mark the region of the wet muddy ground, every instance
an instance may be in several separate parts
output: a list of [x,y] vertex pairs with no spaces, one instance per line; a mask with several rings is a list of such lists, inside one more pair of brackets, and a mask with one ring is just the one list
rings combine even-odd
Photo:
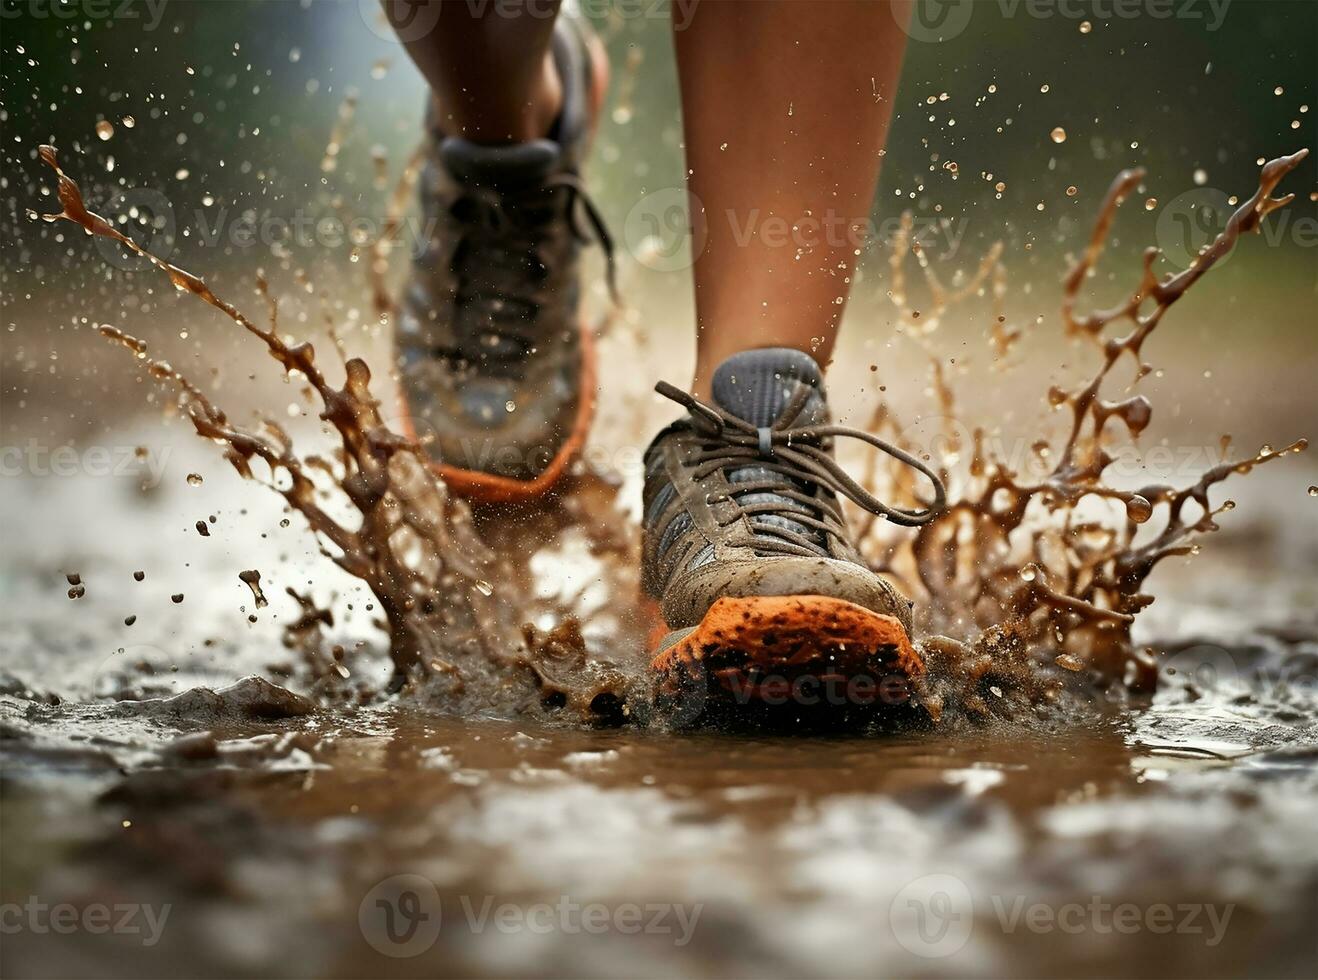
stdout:
[[[207,471],[204,485],[168,480],[144,499],[131,480],[95,485],[113,525],[95,545],[42,531],[89,498],[85,481],[48,481],[17,488],[31,527],[14,542],[27,561],[10,569],[1,729],[5,976],[615,976],[704,975],[771,976],[1313,976],[1318,954],[1313,928],[1318,898],[1318,630],[1313,535],[1295,535],[1310,504],[1290,470],[1240,484],[1239,526],[1226,528],[1203,554],[1167,567],[1140,636],[1162,653],[1161,689],[1151,703],[1104,704],[1101,696],[1067,716],[926,729],[881,737],[785,737],[581,728],[532,719],[455,718],[420,709],[404,695],[351,707],[309,700],[277,626],[297,609],[281,590],[317,569],[321,589],[334,581],[297,536],[260,538],[282,513],[266,497],[205,463],[208,447],[177,444],[172,468]],[[189,544],[183,570],[160,521],[190,511],[218,515],[210,539]],[[377,689],[391,670],[383,648],[348,619],[332,635],[370,641],[349,663]],[[272,605],[256,611],[235,566],[261,566]],[[71,561],[84,568],[85,597],[66,599]],[[338,609],[353,603],[351,582],[343,581]]]

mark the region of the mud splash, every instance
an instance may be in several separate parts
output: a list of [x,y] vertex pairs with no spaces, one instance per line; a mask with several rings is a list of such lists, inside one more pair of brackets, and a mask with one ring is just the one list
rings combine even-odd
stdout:
[[[1235,507],[1230,500],[1213,507],[1209,490],[1230,477],[1307,448],[1307,439],[1213,467],[1187,488],[1153,484],[1131,492],[1111,485],[1105,476],[1116,459],[1108,423],[1115,417],[1131,443],[1149,426],[1153,408],[1142,394],[1109,401],[1102,397],[1111,372],[1127,356],[1136,363],[1135,384],[1154,369],[1140,358],[1143,345],[1175,302],[1271,212],[1290,203],[1294,195],[1272,198],[1275,188],[1308,154],[1307,149],[1265,164],[1255,194],[1235,211],[1221,234],[1181,273],[1160,280],[1154,269],[1160,250],[1146,249],[1140,281],[1124,301],[1112,308],[1076,313],[1083,287],[1102,254],[1121,202],[1146,176],[1140,168],[1119,174],[1104,197],[1087,247],[1064,279],[1061,317],[1068,334],[1095,342],[1102,362],[1091,382],[1071,392],[1054,387],[1046,393],[1049,407],[1069,414],[1058,438],[1037,440],[1031,448],[1037,461],[1057,460],[1034,480],[1020,474],[990,449],[984,428],[973,430],[966,478],[958,480],[951,470],[962,447],[955,401],[938,361],[934,361],[934,386],[941,402],[944,444],[953,450],[939,465],[951,502],[940,516],[910,536],[891,533],[876,519],[864,524],[866,549],[874,569],[899,578],[918,602],[921,627],[935,634],[921,645],[931,665],[923,701],[935,716],[951,702],[970,716],[1019,713],[1022,698],[1033,705],[1055,700],[1062,688],[1080,679],[1102,694],[1152,695],[1159,671],[1153,652],[1137,650],[1130,634],[1136,615],[1154,601],[1144,584],[1158,563],[1171,556],[1196,553],[1196,537],[1217,529],[1216,516]],[[893,298],[920,339],[934,331],[947,307],[991,280],[995,302],[1006,291],[997,246],[989,251],[968,285],[951,292],[941,284],[918,245],[900,236],[892,253]],[[913,251],[933,296],[933,316],[922,318],[906,304],[902,259]],[[883,401],[875,409],[870,428],[886,432],[911,452],[921,449],[902,434],[910,431]],[[988,338],[1002,355],[1020,336],[996,315]],[[911,495],[910,476],[896,470],[880,484],[888,494]],[[1106,328],[1124,321],[1130,326],[1125,335],[1105,337]]]
[[[423,704],[463,714],[523,714],[612,725],[647,718],[649,694],[641,642],[647,623],[636,600],[634,531],[616,506],[617,480],[582,470],[562,498],[543,511],[494,522],[474,513],[429,472],[422,447],[389,430],[370,388],[371,371],[362,359],[343,357],[341,388],[329,381],[309,343],[290,344],[278,335],[278,304],[258,278],[271,325],[263,328],[211,290],[202,279],[152,255],[86,207],[77,184],[60,169],[54,147],[42,146],[41,157],[56,173],[62,212],[44,218],[68,220],[147,259],[181,291],[193,294],[257,337],[288,375],[301,375],[321,402],[320,417],[338,437],[333,459],[297,453],[285,429],[268,417],[255,430],[238,426],[194,384],[119,328],[104,326],[101,333],[128,349],[154,378],[172,385],[198,434],[218,444],[241,475],[267,484],[304,518],[328,558],[367,584],[379,602],[395,668],[392,688]],[[1108,421],[1117,417],[1132,440],[1148,425],[1152,409],[1141,395],[1109,402],[1100,396],[1111,370],[1129,353],[1145,377],[1140,348],[1173,303],[1267,214],[1290,201],[1270,194],[1307,153],[1303,151],[1266,164],[1256,194],[1235,213],[1224,232],[1184,273],[1159,281],[1153,270],[1157,249],[1146,252],[1142,279],[1128,299],[1113,309],[1076,315],[1081,287],[1100,256],[1119,204],[1143,175],[1138,170],[1120,174],[1105,198],[1087,250],[1065,279],[1062,318],[1069,332],[1098,342],[1103,364],[1090,384],[1074,392],[1052,390],[1046,400],[1071,414],[1054,454],[1051,441],[1037,441],[1037,456],[1058,460],[1040,479],[1026,479],[987,449],[984,430],[974,430],[966,480],[953,479],[951,458],[939,463],[955,495],[944,514],[909,537],[900,537],[875,521],[862,525],[865,548],[874,569],[896,577],[919,598],[930,678],[919,697],[932,719],[1031,718],[1070,690],[1084,700],[1094,691],[1151,693],[1157,675],[1151,655],[1133,649],[1129,627],[1153,598],[1143,590],[1148,575],[1166,556],[1187,553],[1229,505],[1210,506],[1209,489],[1232,475],[1304,448],[1304,440],[1211,469],[1190,487],[1151,486],[1133,492],[1106,485],[1105,473],[1112,461]],[[529,559],[541,546],[566,534],[581,535],[613,597],[609,610],[583,622],[581,596],[545,599],[537,594]],[[316,651],[329,616],[301,600],[304,614],[290,631],[290,643],[304,647],[319,694],[350,697],[352,673],[344,650]],[[892,500],[914,496],[902,473],[871,472],[869,484]],[[376,249],[369,264],[378,312],[392,308],[381,283],[388,250]],[[877,406],[871,428],[900,437],[905,430],[887,404]],[[990,280],[997,300],[1005,289],[994,252],[975,275],[975,286]],[[936,379],[952,444],[957,444],[951,391],[939,374]],[[331,495],[345,501],[356,522],[337,520],[323,500]],[[584,639],[590,627],[593,647],[636,652],[616,662],[599,657]],[[1004,351],[1020,335],[998,325],[990,337]],[[1104,340],[1105,328],[1129,320],[1129,334]],[[1160,532],[1140,531],[1161,510]],[[943,307],[972,290],[941,294]],[[1092,506],[1118,506],[1120,517]]]

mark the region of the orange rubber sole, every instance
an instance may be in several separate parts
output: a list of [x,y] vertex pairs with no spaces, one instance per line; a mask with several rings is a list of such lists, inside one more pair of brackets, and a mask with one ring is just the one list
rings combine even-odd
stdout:
[[696,628],[668,635],[667,643],[652,660],[660,698],[680,698],[697,691],[702,698],[717,698],[734,706],[776,706],[868,708],[909,704],[912,681],[924,675],[926,667],[899,620],[845,600],[819,595],[718,598]]
[[[565,477],[570,466],[584,447],[594,416],[597,397],[597,354],[594,328],[583,317],[580,324],[581,384],[578,409],[571,432],[544,470],[532,480],[525,480],[451,466],[438,461],[429,461],[430,469],[442,479],[453,494],[476,504],[515,504],[532,502],[550,493]],[[417,435],[405,394],[399,391],[400,420],[404,435],[416,442]]]

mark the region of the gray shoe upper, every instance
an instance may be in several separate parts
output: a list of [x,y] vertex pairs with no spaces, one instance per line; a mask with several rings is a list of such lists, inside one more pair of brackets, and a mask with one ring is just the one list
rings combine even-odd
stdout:
[[482,145],[441,133],[432,117],[429,154],[421,176],[422,229],[426,237],[405,295],[396,340],[401,378],[417,434],[430,441],[429,450],[445,464],[521,479],[532,479],[568,437],[579,410],[582,362],[578,258],[587,231],[579,226],[581,211],[607,249],[608,237],[584,194],[579,173],[590,135],[590,62],[578,26],[563,18],[554,35],[553,52],[563,83],[563,109],[549,138],[509,145]]
[[[650,594],[662,600],[666,623],[673,629],[696,624],[713,601],[722,596],[818,594],[845,599],[897,618],[910,630],[910,604],[889,583],[865,567],[853,543],[838,498],[841,493],[865,508],[901,524],[923,524],[943,505],[943,486],[924,464],[870,435],[830,424],[821,370],[810,356],[791,349],[760,349],[738,353],[720,365],[712,381],[713,406],[663,383],[657,390],[687,407],[689,413],[659,434],[647,451],[643,527],[643,584]],[[832,441],[835,436],[859,437],[923,472],[935,486],[935,500],[928,509],[913,512],[883,505],[846,476],[833,460]]]

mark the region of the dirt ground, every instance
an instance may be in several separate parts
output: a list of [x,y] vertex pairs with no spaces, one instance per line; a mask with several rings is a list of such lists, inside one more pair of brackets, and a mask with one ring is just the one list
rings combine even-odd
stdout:
[[[1318,971],[1318,460],[1310,450],[1256,469],[1212,491],[1237,503],[1197,552],[1160,565],[1134,638],[1159,656],[1158,694],[1142,699],[1096,690],[1062,710],[877,734],[791,735],[594,724],[493,707],[456,714],[386,690],[393,667],[372,592],[324,558],[318,541],[277,495],[239,476],[97,327],[108,322],[143,337],[241,419],[272,413],[310,451],[331,445],[313,410],[250,336],[139,270],[120,267],[71,225],[29,221],[23,212],[57,210],[34,150],[58,124],[63,163],[101,197],[129,183],[165,189],[181,228],[216,210],[379,216],[414,136],[419,87],[396,51],[343,3],[313,20],[302,5],[206,5],[191,14],[247,45],[150,37],[169,111],[112,77],[132,72],[133,40],[109,41],[78,71],[98,76],[93,107],[72,98],[66,68],[19,90],[13,25],[6,21],[7,235],[3,276],[4,628],[0,633],[0,973],[7,977],[716,977],[1314,977]],[[931,358],[956,392],[957,426],[994,428],[1008,454],[1061,423],[1047,408],[1047,388],[1091,376],[1096,350],[1062,335],[1059,283],[1113,174],[1127,164],[1151,168],[1138,198],[1172,200],[1196,186],[1198,164],[1229,194],[1253,191],[1257,157],[1313,144],[1313,129],[1288,125],[1314,90],[1255,76],[1287,65],[1216,47],[1209,53],[1159,33],[1111,43],[1109,92],[1061,70],[1076,53],[1058,42],[984,120],[973,116],[996,73],[965,59],[967,78],[916,49],[881,193],[932,219],[939,201],[971,230],[933,254],[944,282],[963,283],[998,239],[1008,286],[999,311],[987,288],[955,304],[923,342],[890,298],[894,281],[881,244],[864,263],[829,384],[842,422],[865,424],[881,391],[926,437],[941,426]],[[1171,311],[1143,355],[1157,370],[1139,383],[1156,411],[1122,484],[1186,483],[1220,460],[1224,433],[1242,453],[1318,435],[1314,339],[1318,261],[1293,222],[1315,216],[1309,159],[1285,231],[1249,239]],[[628,227],[632,203],[681,179],[675,112],[645,95],[673,83],[650,26],[626,22],[607,36],[619,79],[594,164],[599,195],[621,230],[625,307],[604,339],[601,408],[590,460],[616,483],[633,545],[639,451],[670,412],[648,385],[690,371],[692,311],[681,264],[664,265]],[[209,246],[179,232],[172,257],[256,315],[258,267],[281,304],[281,330],[327,350],[326,318],[388,391],[389,335],[369,306],[365,251],[321,240]],[[1148,89],[1157,58],[1186,59],[1195,96],[1221,101],[1248,76],[1260,100],[1287,86],[1286,107],[1264,147],[1243,127],[1263,114],[1239,105],[1208,150],[1190,142],[1171,82]],[[525,559],[538,591],[606,614],[635,604],[568,533]],[[283,636],[302,610],[289,587],[334,613],[320,652],[339,645],[352,697],[327,697]],[[1092,293],[1115,301],[1135,282],[1141,247],[1160,244],[1159,209],[1131,201]],[[587,629],[589,651],[644,677],[645,651]],[[1077,134],[1108,104],[1147,105],[1149,122],[1104,121],[1087,141]],[[948,89],[967,140],[923,119]],[[1008,115],[1040,139],[1005,152],[990,141]],[[998,314],[1023,335],[1004,358],[988,339]],[[1045,143],[1061,112],[1074,136],[1065,152]],[[24,34],[22,58],[50,66],[54,57]],[[239,573],[256,569],[269,604],[260,606]],[[97,141],[94,119],[138,117]],[[611,314],[592,266],[591,314]],[[357,116],[336,131],[351,86],[359,87]],[[374,180],[374,146],[387,151],[390,182]],[[933,153],[960,155],[962,181],[953,180]],[[1289,51],[1262,13],[1258,37]],[[333,131],[342,138],[336,166],[323,163]],[[918,283],[907,306],[933,308]],[[1006,200],[983,173],[1007,177]]]

